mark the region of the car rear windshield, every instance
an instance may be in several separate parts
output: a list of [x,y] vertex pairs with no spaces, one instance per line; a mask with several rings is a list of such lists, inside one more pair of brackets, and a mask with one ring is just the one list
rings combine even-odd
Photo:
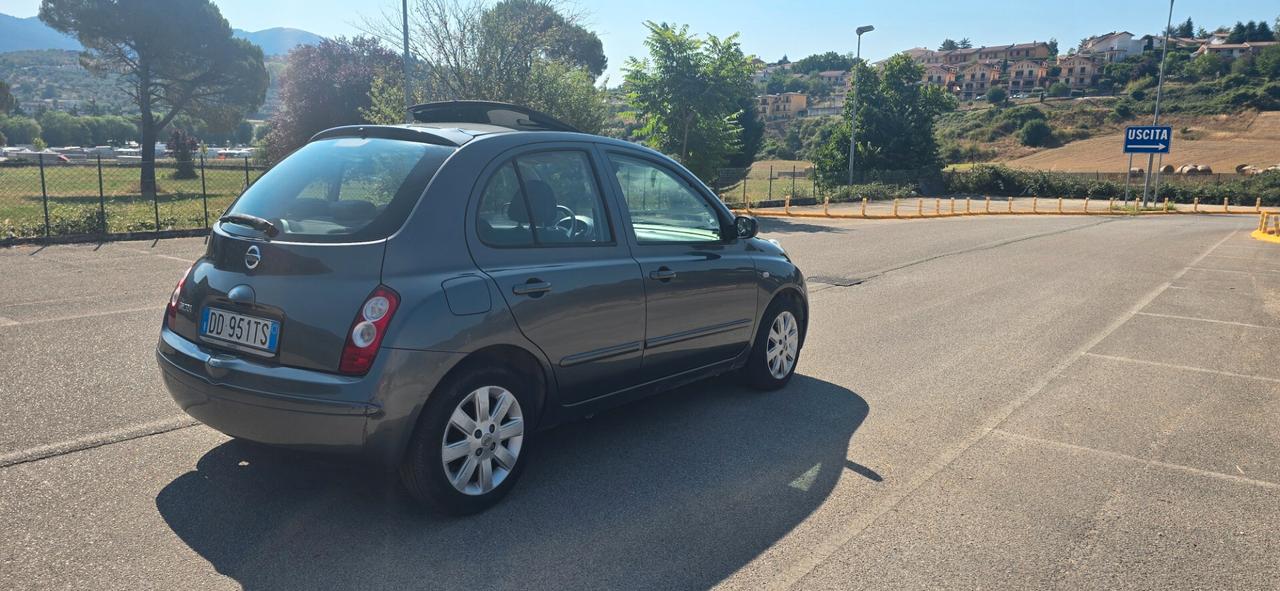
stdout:
[[[275,225],[278,232],[274,240],[300,242],[361,242],[385,238],[401,226],[431,178],[454,149],[444,146],[390,139],[349,137],[329,139],[313,142],[296,151],[259,178],[228,210],[226,215],[245,214],[265,219]],[[239,234],[249,230],[245,226],[229,221],[221,226]]]

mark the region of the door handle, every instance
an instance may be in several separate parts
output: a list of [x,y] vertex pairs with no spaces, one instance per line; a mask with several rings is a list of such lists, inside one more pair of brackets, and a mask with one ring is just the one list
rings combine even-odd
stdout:
[[676,272],[666,267],[662,267],[649,273],[649,277],[652,279],[662,281],[669,281],[677,276]]
[[551,283],[532,279],[526,283],[514,285],[511,292],[516,295],[526,295],[535,297],[547,292],[551,291],[552,287]]

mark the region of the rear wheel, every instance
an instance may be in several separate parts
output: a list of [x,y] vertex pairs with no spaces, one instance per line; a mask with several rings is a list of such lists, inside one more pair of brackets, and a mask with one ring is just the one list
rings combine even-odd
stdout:
[[410,493],[427,507],[442,513],[459,515],[480,512],[495,504],[511,490],[522,471],[529,432],[526,413],[533,411],[527,396],[528,381],[515,372],[502,368],[468,370],[442,384],[429,400],[401,467],[401,477]]
[[783,387],[790,381],[799,358],[802,327],[800,321],[801,312],[793,300],[787,297],[779,297],[772,302],[764,314],[746,366],[741,371],[746,385],[760,390],[774,390]]

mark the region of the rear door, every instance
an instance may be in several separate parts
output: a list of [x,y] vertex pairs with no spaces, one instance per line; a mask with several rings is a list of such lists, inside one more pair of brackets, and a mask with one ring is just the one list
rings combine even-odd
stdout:
[[266,363],[337,372],[347,332],[361,304],[379,284],[386,237],[397,231],[452,148],[413,142],[375,138],[338,138],[314,142],[300,149],[265,174],[238,199],[212,233],[206,254],[194,266],[179,301],[174,330],[189,340],[232,354]]
[[756,313],[755,267],[743,241],[725,237],[729,221],[695,179],[653,157],[638,152],[607,149],[606,156],[614,173],[611,178],[624,206],[624,229],[641,270],[646,294],[646,338],[642,373],[645,380],[658,379],[736,357],[749,345]]
[[483,174],[469,214],[469,244],[476,264],[496,282],[523,334],[543,351],[552,364],[559,387],[561,404],[572,404],[616,392],[637,383],[644,332],[644,294],[638,265],[615,229],[620,219],[609,209],[601,191],[600,162],[588,145],[552,144],[506,153]]

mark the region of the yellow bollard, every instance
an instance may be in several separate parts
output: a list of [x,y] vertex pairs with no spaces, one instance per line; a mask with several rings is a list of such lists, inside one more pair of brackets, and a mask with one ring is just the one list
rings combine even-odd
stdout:
[[935,215],[941,215],[940,198],[935,198]]
[[1164,200],[1164,206],[1163,208],[1165,213],[1167,213],[1170,211],[1169,204],[1169,197],[1166,196]]
[[893,208],[892,212],[894,218],[899,216],[899,199],[894,197],[893,204]]
[[1255,210],[1256,211],[1260,212],[1261,210],[1262,200],[1260,197],[1256,199]]
[[1197,197],[1193,199],[1193,212],[1199,213],[1198,212],[1199,198]]
[[1229,213],[1229,205],[1230,201],[1229,197],[1224,197],[1224,213]]
[[1011,195],[1008,199],[1008,211],[1009,213],[1013,213],[1014,209],[1013,210],[1014,203],[1014,199]]
[[923,199],[918,197],[917,210],[917,217],[923,217]]
[[1058,200],[1058,204],[1057,211],[1060,215],[1063,211],[1063,198],[1059,197]]
[[1260,214],[1259,218],[1259,222],[1258,231],[1265,231],[1267,223],[1267,215],[1265,212]]
[[867,214],[866,213],[868,198],[863,196],[862,201],[861,212],[861,216],[865,218]]
[[956,213],[955,206],[955,198],[953,197],[951,198],[950,199],[950,214],[954,215]]
[[1114,206],[1115,198],[1110,198],[1109,200],[1108,213],[1113,213],[1114,211]]
[[1087,214],[1089,211],[1089,198],[1085,197],[1083,202],[1084,208],[1084,212]]
[[784,198],[784,215],[790,215],[791,213],[790,211],[791,195],[786,195]]
[[990,198],[989,196],[985,198],[985,213],[990,214],[991,212],[991,196]]
[[965,201],[965,214],[971,214],[971,198],[966,196]]
[[824,203],[823,214],[829,216],[829,212],[830,194],[824,196]]
[[1038,197],[1033,197],[1033,213],[1038,213]]

